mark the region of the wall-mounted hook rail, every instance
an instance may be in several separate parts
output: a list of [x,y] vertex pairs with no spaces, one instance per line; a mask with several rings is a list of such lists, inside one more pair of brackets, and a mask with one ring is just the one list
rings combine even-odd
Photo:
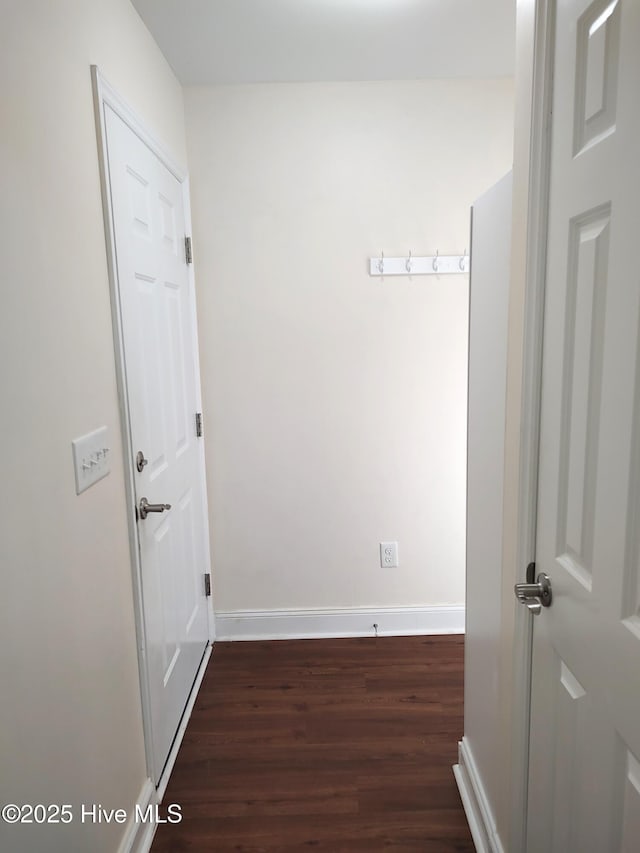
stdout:
[[406,257],[370,257],[370,276],[424,275],[465,274],[469,272],[469,254],[456,255],[413,256],[410,252]]

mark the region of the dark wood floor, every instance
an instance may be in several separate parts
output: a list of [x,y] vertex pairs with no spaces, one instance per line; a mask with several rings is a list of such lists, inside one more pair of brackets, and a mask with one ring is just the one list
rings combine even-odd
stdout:
[[452,772],[463,727],[463,638],[450,636],[365,639],[216,643],[163,803],[180,803],[184,817],[180,824],[160,825],[151,851],[214,851],[218,853],[273,853],[283,851],[442,853],[472,853],[474,849]]

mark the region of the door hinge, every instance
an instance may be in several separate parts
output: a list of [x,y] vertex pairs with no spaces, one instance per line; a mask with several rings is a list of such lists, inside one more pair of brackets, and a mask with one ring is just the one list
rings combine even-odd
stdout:
[[192,249],[192,238],[189,236],[185,236],[185,259],[187,264],[192,264],[193,260]]
[[211,594],[211,578],[210,573],[204,574],[204,578],[205,596],[210,598]]
[[203,437],[203,420],[202,413],[199,412],[195,414],[196,436],[199,437]]

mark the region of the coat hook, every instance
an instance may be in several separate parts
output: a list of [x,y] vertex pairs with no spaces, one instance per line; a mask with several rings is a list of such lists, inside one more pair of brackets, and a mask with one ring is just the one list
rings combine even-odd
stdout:
[[434,272],[438,272],[438,255],[439,253],[437,249],[436,251],[436,255],[434,259],[433,258],[432,267]]
[[411,250],[409,250],[409,255],[407,259],[405,264],[406,270],[409,274],[411,272],[412,260],[411,261],[412,255]]
[[382,250],[381,257],[378,262],[378,270],[381,275],[385,274],[384,273],[384,253]]
[[459,261],[459,268],[463,273],[465,270],[465,263],[467,255],[467,252],[466,247],[463,254]]

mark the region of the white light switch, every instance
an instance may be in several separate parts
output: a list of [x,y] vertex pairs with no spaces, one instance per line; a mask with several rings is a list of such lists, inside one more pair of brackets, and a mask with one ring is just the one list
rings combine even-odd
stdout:
[[110,456],[111,450],[108,442],[107,427],[105,426],[72,441],[72,446],[76,485],[76,492],[78,495],[110,472]]

